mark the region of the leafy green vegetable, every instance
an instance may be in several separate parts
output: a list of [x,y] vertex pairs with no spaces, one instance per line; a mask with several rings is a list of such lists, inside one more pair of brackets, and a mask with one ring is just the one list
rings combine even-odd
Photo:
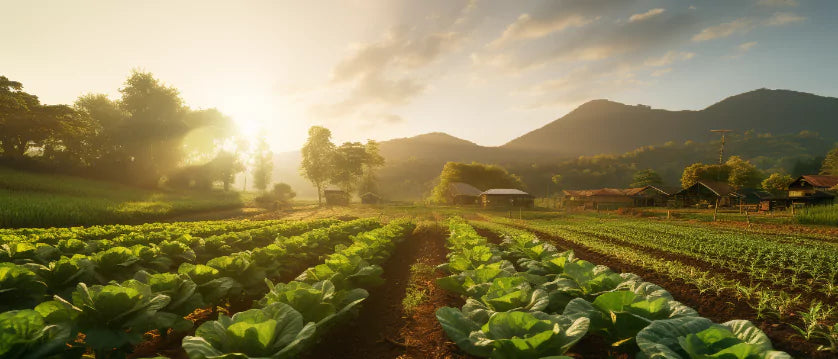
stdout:
[[742,320],[735,320],[718,325],[705,318],[693,318],[686,317],[656,321],[637,334],[637,344],[641,351],[639,357],[647,358],[698,359],[710,358],[755,359],[765,358],[776,359],[786,359],[791,358],[788,354],[773,350],[770,341],[765,334],[748,321]]
[[0,358],[9,358],[32,359],[61,357],[66,358],[79,358],[83,352],[80,347],[69,350],[65,344],[70,338],[71,333],[68,326],[47,325],[42,316],[36,310],[21,310],[19,311],[8,311],[0,314]]
[[631,342],[638,332],[655,320],[684,317],[695,317],[699,316],[694,310],[678,302],[662,297],[650,299],[638,295],[629,291],[615,291],[599,295],[592,303],[580,298],[574,299],[567,304],[563,314],[571,318],[587,317],[591,320],[590,327],[591,331],[600,333],[612,341],[612,345],[617,346]]
[[204,323],[196,331],[196,336],[188,336],[183,339],[183,348],[191,359],[228,358],[251,358],[268,357],[278,359],[294,357],[299,351],[306,340],[310,338],[315,332],[315,324],[310,322],[304,325],[303,316],[287,304],[278,302],[267,305],[264,309],[253,309],[235,314],[231,318],[221,314],[218,320]]
[[589,320],[585,318],[579,318],[575,320],[560,316],[552,316],[544,315],[548,320],[540,319],[529,312],[501,312],[492,316],[479,332],[473,335],[478,346],[491,345],[495,348],[490,357],[500,359],[515,359],[541,358],[553,354],[563,354],[586,334],[589,326]]
[[45,295],[47,290],[46,284],[32,271],[23,266],[12,263],[0,263],[0,311],[30,308],[41,302]]

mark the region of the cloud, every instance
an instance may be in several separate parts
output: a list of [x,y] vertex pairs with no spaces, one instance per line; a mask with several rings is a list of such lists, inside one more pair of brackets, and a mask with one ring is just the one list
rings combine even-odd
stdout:
[[507,27],[499,38],[490,43],[489,47],[500,47],[509,43],[521,40],[539,38],[572,27],[580,27],[586,25],[595,19],[575,14],[569,14],[552,18],[534,18],[529,14],[521,14],[518,19]]
[[629,19],[629,22],[643,21],[661,14],[666,10],[662,8],[656,8],[648,11],[644,13],[636,14],[632,15]]
[[660,67],[669,65],[677,61],[685,61],[691,59],[695,56],[695,53],[689,52],[681,52],[669,51],[661,57],[654,58],[650,58],[644,61],[644,65],[652,67]]
[[800,22],[806,20],[806,18],[792,13],[784,12],[777,12],[764,23],[769,26],[780,26],[793,23]]
[[727,37],[739,33],[745,33],[752,30],[757,27],[762,26],[781,26],[806,20],[806,18],[789,12],[779,12],[772,15],[770,18],[760,21],[754,18],[745,17],[734,20],[730,22],[724,23],[718,25],[707,27],[697,34],[693,36],[692,40],[698,42]]
[[697,34],[693,36],[692,40],[698,42],[731,36],[736,33],[743,33],[749,31],[755,27],[756,25],[752,18],[740,18],[730,22],[724,23],[718,25],[707,27]]
[[798,1],[794,0],[758,0],[757,2],[759,5],[771,7],[795,7],[799,5]]
[[752,42],[748,42],[740,44],[737,48],[742,52],[746,52],[750,50],[752,48],[757,45],[757,42],[755,41],[750,41]]
[[423,28],[416,26],[406,26],[396,27],[376,41],[356,45],[348,56],[337,63],[333,69],[329,88],[344,98],[331,103],[320,103],[310,106],[309,113],[314,117],[323,120],[345,117],[358,117],[364,114],[376,113],[374,116],[367,116],[362,120],[367,121],[374,119],[381,123],[388,124],[399,122],[401,118],[394,115],[378,115],[390,107],[405,105],[424,92],[427,87],[427,78],[421,77],[421,72],[457,48],[465,37],[469,21],[468,16],[475,8],[477,1],[472,0],[467,3],[453,16],[442,19],[438,17],[425,18],[435,23]]
[[663,68],[665,69],[660,69],[655,71],[651,73],[651,76],[655,77],[659,77],[664,75],[672,71],[672,68]]

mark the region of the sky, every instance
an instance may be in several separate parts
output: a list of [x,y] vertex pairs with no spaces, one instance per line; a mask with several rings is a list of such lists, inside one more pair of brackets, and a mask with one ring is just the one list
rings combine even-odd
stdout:
[[557,119],[590,99],[603,99],[673,110],[704,108],[726,97],[759,88],[790,89],[838,98],[838,0],[438,0],[248,1],[0,0],[0,74],[18,82],[47,104],[70,103],[84,93],[105,93],[114,99],[133,68],[151,72],[163,82],[180,90],[186,104],[195,109],[215,107],[231,117],[247,136],[265,135],[275,152],[299,149],[311,125],[330,127],[336,142],[407,137],[429,132],[443,132],[487,146],[496,146]]

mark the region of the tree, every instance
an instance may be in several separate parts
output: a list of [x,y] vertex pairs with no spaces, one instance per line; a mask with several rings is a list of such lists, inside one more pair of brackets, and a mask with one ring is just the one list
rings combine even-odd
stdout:
[[253,177],[254,187],[261,191],[265,191],[270,183],[273,170],[273,154],[270,149],[265,138],[260,136],[258,140],[254,156],[254,164]]
[[358,142],[347,142],[336,148],[332,154],[332,165],[329,182],[339,187],[347,193],[351,193],[360,179],[364,172],[364,167],[367,162],[368,158],[365,146]]
[[737,189],[746,188],[755,188],[759,186],[763,178],[762,173],[754,165],[749,162],[744,160],[737,156],[731,156],[724,165],[730,168],[728,179],[728,183],[733,187]]
[[703,180],[714,181],[727,181],[730,176],[730,167],[726,165],[708,165],[701,163],[696,163],[684,169],[681,180],[682,188],[687,188],[698,182]]
[[323,127],[318,126],[314,126],[309,129],[308,138],[302,149],[302,153],[301,174],[313,184],[314,184],[318,192],[318,204],[322,204],[322,193],[323,187],[330,179],[333,157],[335,146],[331,141],[331,131]]
[[838,175],[838,145],[828,153],[824,159],[821,168],[820,173],[826,175]]
[[376,170],[384,165],[385,161],[383,157],[380,154],[379,146],[377,142],[369,139],[364,147],[366,156],[364,162],[362,172],[363,172],[358,189],[359,195],[369,192],[373,192],[374,193],[378,191],[378,180],[376,174]]
[[295,196],[296,198],[296,193],[292,190],[291,186],[285,183],[276,183],[273,188],[271,193],[273,197],[282,204],[286,204],[291,201]]
[[775,193],[781,192],[787,189],[789,184],[795,180],[789,175],[784,173],[773,173],[768,177],[762,181],[761,186],[764,189],[770,192]]
[[647,169],[636,172],[633,177],[633,181],[629,186],[636,188],[648,186],[661,185],[663,184],[663,179],[657,172],[652,169]]
[[447,201],[448,188],[450,183],[459,182],[467,183],[481,190],[486,190],[492,188],[509,188],[526,189],[521,178],[514,174],[510,174],[506,169],[496,165],[489,165],[473,162],[469,164],[456,162],[448,162],[444,166],[439,178],[439,184],[432,191],[432,201],[438,203],[443,203]]
[[561,192],[561,190],[563,186],[563,176],[559,174],[556,174],[551,177],[551,182],[556,185],[558,191]]
[[236,174],[243,171],[244,167],[240,160],[232,153],[225,151],[220,151],[215,159],[204,165],[208,168],[208,172],[212,181],[222,181],[224,190],[228,191],[235,178]]

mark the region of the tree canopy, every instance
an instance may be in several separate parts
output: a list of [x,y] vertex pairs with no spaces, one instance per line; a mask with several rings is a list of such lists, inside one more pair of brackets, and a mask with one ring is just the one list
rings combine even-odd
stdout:
[[737,156],[731,156],[723,165],[696,163],[685,168],[681,180],[682,187],[687,188],[702,180],[727,182],[735,188],[755,188],[761,185],[762,177],[762,173],[752,164]]
[[829,152],[824,159],[821,168],[820,173],[827,175],[838,175],[838,146],[837,146]]
[[655,171],[651,169],[647,169],[636,172],[633,177],[633,181],[630,185],[630,187],[638,188],[653,185],[663,185],[663,180],[661,176]]

